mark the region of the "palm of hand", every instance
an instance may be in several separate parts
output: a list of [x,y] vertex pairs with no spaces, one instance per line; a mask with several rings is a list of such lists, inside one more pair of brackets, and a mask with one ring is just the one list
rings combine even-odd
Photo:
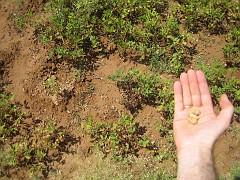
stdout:
[[[176,144],[178,151],[186,147],[197,146],[205,146],[211,148],[216,140],[225,129],[229,126],[231,119],[233,111],[233,107],[225,95],[221,99],[220,105],[223,111],[217,117],[214,112],[211,98],[208,87],[207,82],[204,75],[201,71],[196,72],[192,70],[188,70],[188,74],[183,73],[180,78],[180,82],[176,82],[174,86],[175,98],[175,104],[174,125],[173,123],[174,131],[174,136]],[[190,108],[184,109],[184,106],[192,106],[192,105],[200,109],[201,112],[198,123],[195,125],[190,124],[187,120]]]

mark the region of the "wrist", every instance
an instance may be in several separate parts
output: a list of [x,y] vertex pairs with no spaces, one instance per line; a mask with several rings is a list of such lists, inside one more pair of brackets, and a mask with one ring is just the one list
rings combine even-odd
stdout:
[[203,157],[212,157],[212,148],[207,146],[189,146],[191,147],[186,147],[179,150],[178,151],[178,160],[191,160],[192,162],[196,160],[197,161]]
[[198,144],[194,145],[196,144],[192,144],[184,147],[177,147],[177,153],[178,157],[181,157],[189,155],[190,153],[193,154],[200,154],[208,152],[211,152],[213,147],[213,145],[201,144],[200,146],[198,142]]
[[187,147],[183,149],[181,149],[178,153],[178,179],[189,179],[191,176],[191,179],[208,179],[205,177],[213,177],[209,179],[215,179],[215,173],[213,161],[212,156],[212,149],[207,146],[190,146],[192,147]]

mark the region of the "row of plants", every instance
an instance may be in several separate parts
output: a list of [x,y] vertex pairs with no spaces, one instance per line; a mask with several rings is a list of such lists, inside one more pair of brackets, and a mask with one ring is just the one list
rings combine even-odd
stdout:
[[207,78],[210,88],[213,101],[215,105],[218,105],[220,96],[226,92],[228,96],[235,107],[235,112],[236,118],[239,118],[240,112],[240,92],[239,88],[240,84],[240,80],[236,77],[234,75],[238,68],[236,67],[227,68],[225,63],[216,58],[213,58],[210,62],[206,63],[207,62],[203,60],[199,61],[198,66],[199,69],[203,70]]
[[[137,115],[139,109],[141,109],[144,105],[149,105],[157,108],[159,112],[162,116],[164,120],[160,121],[156,126],[156,130],[158,130],[160,134],[160,137],[165,139],[168,145],[168,155],[171,154],[170,156],[173,160],[176,156],[175,151],[175,146],[173,138],[172,123],[174,111],[174,99],[173,84],[170,79],[164,78],[160,78],[160,74],[155,74],[149,71],[142,72],[136,69],[132,69],[127,72],[124,70],[117,71],[116,74],[109,77],[111,80],[115,81],[120,90],[124,92],[124,96],[126,96],[123,103],[127,109],[129,109],[132,114]],[[165,157],[164,152],[160,152],[161,156]]]
[[142,126],[134,120],[134,118],[123,113],[121,118],[115,122],[111,123],[107,121],[103,121],[97,122],[90,117],[86,122],[82,122],[81,127],[83,133],[90,136],[91,140],[97,148],[101,150],[105,155],[111,154],[114,158],[118,160],[122,160],[130,155],[138,156],[139,151],[143,148],[145,148],[149,151],[147,152],[155,154],[158,153],[156,144],[148,139],[145,134],[147,128]]
[[225,56],[231,58],[236,57],[238,50],[239,13],[239,3],[232,0],[216,1],[218,0],[204,1],[191,1],[187,0],[176,2],[158,1],[154,0],[150,1],[110,1],[100,0],[96,1],[60,0],[52,0],[46,8],[53,14],[48,22],[39,27],[38,32],[40,32],[39,39],[46,43],[49,43],[53,47],[49,54],[49,58],[54,59],[66,59],[76,61],[82,65],[90,62],[90,56],[100,53],[105,53],[109,51],[102,43],[101,37],[106,38],[115,43],[118,51],[124,56],[142,63],[151,64],[154,69],[159,71],[160,73],[164,71],[178,76],[183,70],[185,65],[191,62],[192,56],[195,52],[196,44],[192,44],[188,42],[189,34],[179,29],[182,25],[191,32],[197,32],[206,28],[210,33],[221,34],[225,34],[229,32],[229,43],[224,49]]
[[[27,167],[32,175],[35,177],[41,177],[45,174],[46,178],[51,168],[50,163],[54,161],[60,161],[62,153],[67,152],[69,147],[67,145],[75,138],[63,127],[57,127],[56,123],[52,120],[45,121],[41,123],[26,124],[24,114],[13,102],[13,96],[9,95],[1,94],[0,105],[1,110],[0,127],[1,146],[0,165],[1,169],[0,176],[10,176],[10,170],[20,167]],[[146,135],[146,127],[142,126],[134,120],[134,118],[126,114],[122,114],[122,118],[116,121],[111,123],[107,121],[94,121],[91,117],[86,121],[81,122],[81,132],[90,137],[91,138],[91,142],[107,156],[109,153],[116,160],[123,160],[131,156],[138,156],[141,149],[145,149],[146,153],[161,161],[174,157],[175,148],[172,137],[171,135],[172,147],[164,151],[160,151],[161,144],[151,140]],[[81,142],[76,139],[74,140],[78,143]],[[38,172],[42,172],[39,175]]]
[[240,28],[238,28],[234,27],[227,35],[226,37],[226,41],[227,43],[223,49],[224,54],[225,58],[227,58],[231,63],[232,64],[236,64],[234,65],[239,66],[240,60]]
[[195,33],[205,28],[213,34],[224,34],[230,31],[234,27],[239,28],[239,14],[240,12],[239,7],[240,5],[238,1],[232,0],[204,0],[200,1],[196,0],[181,0],[179,5],[175,12],[175,17],[179,17],[179,19],[185,26],[189,30]]
[[[141,108],[141,104],[158,105],[163,114],[165,119],[172,119],[173,115],[173,101],[174,103],[172,87],[173,86],[170,80],[166,78],[160,78],[160,75],[153,73],[149,71],[142,72],[136,69],[132,69],[127,72],[125,70],[121,70],[117,71],[115,75],[111,75],[109,78],[117,83],[118,87],[123,90],[127,97],[125,104],[130,111],[134,113],[138,109],[136,108]],[[128,104],[132,102],[134,104]]]
[[[115,121],[97,121],[90,117],[87,121],[82,121],[80,125],[82,133],[89,137],[92,144],[91,152],[97,152],[101,151],[103,154],[100,164],[104,164],[107,159],[111,158],[111,167],[117,166],[120,171],[119,173],[114,172],[109,174],[113,169],[105,165],[96,168],[97,172],[91,173],[85,177],[99,177],[105,177],[107,173],[110,175],[109,179],[120,177],[118,178],[131,179],[137,177],[140,179],[150,178],[151,179],[174,179],[177,175],[169,170],[165,171],[163,167],[160,167],[160,164],[168,160],[176,162],[175,146],[169,146],[165,147],[165,142],[159,142],[152,140],[148,137],[146,132],[148,127],[143,126],[139,123],[130,115],[122,114],[121,118]],[[134,169],[133,172],[131,166],[142,166],[144,162],[148,164],[144,164],[144,169],[142,169],[140,174],[135,174]],[[107,167],[107,172],[102,172],[106,169]],[[129,173],[128,168],[130,168],[131,170]],[[149,164],[150,160],[153,164]],[[81,178],[85,176],[81,174]],[[171,136],[171,141],[173,139]],[[150,166],[155,166],[151,168]],[[147,158],[144,160],[142,159]]]
[[[115,75],[110,76],[110,79],[116,82],[118,87],[124,92],[126,96],[124,104],[132,113],[136,112],[140,108],[142,104],[147,104],[155,106],[158,106],[158,108],[162,113],[165,120],[172,120],[174,111],[173,87],[173,83],[169,79],[163,78],[161,79],[159,75],[149,71],[142,72],[136,69],[131,69],[128,71],[122,70],[118,70]],[[235,77],[233,73],[237,71],[237,67],[230,68],[226,67],[226,64],[218,59],[214,58],[207,63],[206,60],[201,59],[196,65],[196,69],[201,69],[205,74],[207,78],[211,92],[213,101],[215,105],[218,105],[220,96],[224,93],[227,93],[230,99],[233,103],[235,107],[235,113],[239,118],[240,98],[240,92],[239,88],[240,84],[240,80]],[[171,129],[171,126],[167,128],[167,129]]]
[[16,105],[14,105],[10,102],[13,100],[14,96],[11,94],[7,94],[1,93],[0,96],[0,142],[1,144],[5,142],[9,137],[12,137],[18,133],[20,124],[24,114],[20,111],[19,110]]
[[19,167],[27,167],[30,171],[30,173],[41,172],[46,175],[49,171],[50,166],[49,165],[50,162],[59,160],[61,158],[61,154],[68,151],[67,144],[74,138],[67,130],[62,127],[57,127],[56,123],[52,120],[49,120],[40,124],[32,123],[34,124],[28,124],[24,121],[26,118],[24,113],[20,109],[13,101],[13,95],[1,93],[0,96],[0,160],[0,176],[9,176],[10,178],[9,170],[18,168]]
[[[227,43],[223,50],[225,57],[231,61],[239,63],[239,5],[236,1],[226,0],[195,1],[185,0],[171,2],[154,0],[150,1],[140,0],[129,1],[125,0],[50,0],[46,5],[46,10],[51,13],[51,17],[46,23],[38,24],[36,31],[39,40],[48,44],[51,48],[48,58],[55,63],[66,60],[74,64],[81,70],[90,65],[92,60],[99,54],[106,55],[116,50],[125,58],[149,66],[149,70],[142,72],[136,69],[120,70],[110,77],[124,93],[125,98],[124,105],[134,116],[146,104],[157,107],[164,120],[156,127],[162,137],[167,141],[168,151],[170,158],[175,157],[175,148],[173,140],[172,124],[174,105],[172,83],[169,79],[161,78],[159,74],[164,72],[178,77],[187,64],[191,64],[192,57],[196,52],[194,43],[189,43],[190,31],[195,33],[201,30],[206,30],[214,34],[227,34],[226,39]],[[0,103],[1,107],[0,142],[5,147],[10,147],[4,153],[10,155],[1,157],[1,166],[5,167],[28,166],[34,169],[39,168],[43,170],[48,169],[48,162],[60,156],[64,149],[64,143],[70,135],[52,121],[48,121],[39,130],[38,128],[23,139],[16,141],[11,141],[12,137],[24,134],[22,119],[23,115],[18,108],[10,103],[12,96],[2,95]],[[124,115],[121,119],[113,123],[105,122],[95,122],[91,118],[81,126],[84,133],[90,136],[93,143],[103,151],[105,155],[112,154],[118,159],[122,159],[130,155],[137,155],[140,149],[144,148],[155,156],[161,156],[163,160],[167,156],[158,149],[159,145],[151,141],[145,136],[145,127],[141,127],[131,116]],[[224,63],[216,59],[208,65],[204,60],[196,66],[206,72],[214,102],[216,105],[221,94],[227,92],[231,100],[236,107],[235,111],[238,117],[240,112],[239,105],[239,80],[232,75],[237,69],[226,67]],[[52,76],[43,83],[51,95],[60,94],[64,96],[61,92],[61,88],[58,84],[55,76]],[[105,46],[101,38],[105,38],[117,45],[115,49],[109,50]],[[29,16],[24,16],[18,20],[20,26],[26,23],[25,18]],[[54,149],[58,152],[56,156],[50,155]],[[181,30],[182,27],[186,28],[187,32]],[[89,87],[90,92],[95,87]],[[30,12],[29,17],[33,17]]]
[[38,35],[40,40],[51,45],[52,49],[49,53],[49,58],[55,60],[57,59],[68,60],[79,63],[83,66],[90,63],[90,56],[94,56],[99,53],[109,53],[109,50],[106,48],[101,40],[101,37],[107,38],[111,42],[115,43],[117,49],[121,55],[148,65],[152,64],[155,69],[159,69],[162,63],[169,67],[166,71],[177,75],[184,69],[184,63],[188,63],[191,58],[189,55],[194,47],[186,41],[189,34],[180,33],[180,23],[174,16],[169,13],[169,3],[166,1],[126,1],[108,1],[100,0],[96,1],[60,0],[52,0],[47,9],[53,14],[49,21],[41,26],[37,29]]

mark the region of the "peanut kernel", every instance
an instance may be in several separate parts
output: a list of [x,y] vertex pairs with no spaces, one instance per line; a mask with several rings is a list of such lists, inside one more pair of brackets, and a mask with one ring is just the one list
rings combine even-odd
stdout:
[[200,109],[199,109],[195,107],[193,107],[190,111],[189,113],[188,122],[194,125],[198,123],[199,117],[201,113]]
[[192,124],[192,125],[196,125],[198,122],[198,120],[194,118],[188,117],[188,122]]

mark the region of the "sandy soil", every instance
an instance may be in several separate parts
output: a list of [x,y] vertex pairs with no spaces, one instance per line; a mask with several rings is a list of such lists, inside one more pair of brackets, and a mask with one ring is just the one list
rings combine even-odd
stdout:
[[[109,80],[108,76],[114,74],[118,69],[136,67],[142,70],[146,68],[144,65],[138,65],[120,57],[117,51],[107,56],[102,56],[96,57],[95,69],[82,77],[76,77],[73,65],[63,62],[57,65],[47,60],[48,46],[37,42],[34,35],[34,28],[28,25],[25,30],[20,30],[14,25],[13,20],[27,8],[31,7],[36,15],[41,15],[41,0],[37,1],[26,1],[19,10],[19,2],[15,0],[0,0],[0,62],[3,87],[4,91],[13,93],[16,101],[27,115],[24,121],[30,125],[37,123],[41,124],[50,119],[54,120],[58,125],[70,130],[75,139],[81,139],[81,141],[69,144],[69,150],[73,153],[67,153],[63,154],[60,162],[52,162],[52,166],[59,170],[59,176],[68,179],[81,170],[81,165],[76,166],[76,158],[82,162],[86,161],[91,143],[79,133],[77,127],[80,122],[91,115],[98,120],[117,120],[121,115],[121,113],[130,113],[123,105],[124,96],[122,92],[117,88],[116,84]],[[225,173],[229,171],[230,165],[240,160],[240,150],[238,141],[230,133],[226,132],[216,144],[214,152],[214,157],[218,173]],[[220,59],[224,59],[222,48],[225,43],[223,36],[210,36],[203,32],[201,35],[196,35],[198,42],[197,48],[199,52],[195,59],[208,58],[216,57]],[[162,119],[161,115],[156,108],[145,105],[136,116],[136,120],[145,126],[149,126],[149,133],[155,141],[159,140],[159,133],[155,129],[154,124]],[[65,94],[64,98],[57,95],[52,95],[42,83],[53,75],[55,76],[57,81]],[[15,179],[24,179],[28,177],[24,174],[25,168],[13,172]],[[92,92],[88,89],[91,87],[95,88]],[[233,126],[240,126],[235,121]],[[89,159],[94,162],[94,158]]]

